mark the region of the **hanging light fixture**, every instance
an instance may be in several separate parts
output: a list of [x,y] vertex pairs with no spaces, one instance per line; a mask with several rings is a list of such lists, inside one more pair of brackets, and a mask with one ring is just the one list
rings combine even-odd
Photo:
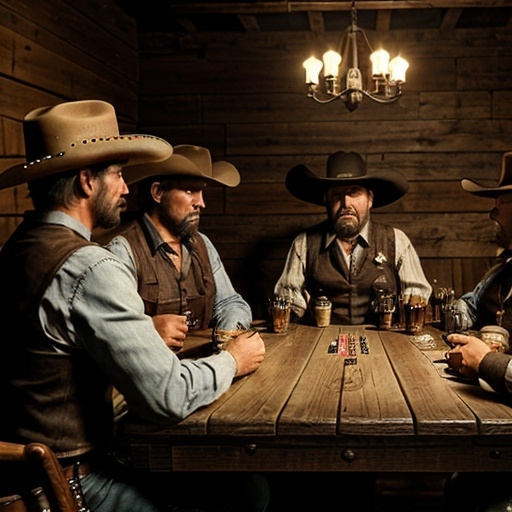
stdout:
[[[344,101],[348,110],[352,112],[359,106],[365,96],[379,103],[387,104],[398,100],[402,93],[401,87],[405,81],[405,73],[409,66],[408,62],[400,56],[390,59],[389,53],[383,49],[377,51],[373,50],[364,31],[357,24],[357,13],[354,0],[351,7],[351,24],[346,30],[342,39],[340,53],[330,50],[324,53],[322,61],[312,56],[303,63],[306,73],[306,82],[308,86],[308,96],[320,103],[329,103],[337,99]],[[363,88],[363,77],[358,64],[358,54],[357,37],[360,33],[369,50],[372,70],[372,78],[373,90],[367,90]],[[324,81],[320,84],[320,76]],[[340,70],[347,70],[343,74]]]

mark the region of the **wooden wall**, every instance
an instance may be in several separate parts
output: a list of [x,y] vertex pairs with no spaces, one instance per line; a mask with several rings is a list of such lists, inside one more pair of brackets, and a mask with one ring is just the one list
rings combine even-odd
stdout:
[[[402,228],[415,243],[428,277],[455,288],[457,295],[472,288],[494,257],[493,225],[488,216],[494,201],[465,194],[460,187],[461,177],[498,181],[502,153],[512,148],[512,29],[487,30],[366,32],[374,47],[381,42],[392,55],[399,51],[411,62],[402,99],[391,105],[378,105],[367,99],[351,114],[340,101],[322,106],[306,98],[302,62],[315,49],[318,57],[328,44],[313,40],[310,33],[271,33],[192,35],[182,39],[160,34],[141,35],[140,128],[162,136],[173,144],[190,143],[210,147],[215,159],[225,159],[238,166],[243,182],[235,189],[207,191],[207,209],[200,225],[216,244],[237,288],[250,301],[257,314],[264,311],[265,301],[281,271],[293,235],[325,217],[322,209],[294,199],[283,186],[286,173],[293,166],[302,162],[319,174],[324,172],[327,155],[340,149],[361,152],[372,169],[397,169],[410,180],[410,191],[400,202],[373,212],[374,218]],[[337,34],[327,34],[327,40],[336,41]]]
[[[494,255],[493,225],[487,216],[493,202],[465,194],[458,185],[462,177],[497,180],[503,151],[512,150],[512,29],[366,32],[375,47],[381,42],[393,54],[399,50],[410,62],[405,93],[397,104],[382,106],[365,99],[359,109],[350,114],[340,102],[320,106],[306,98],[301,62],[315,49],[318,56],[329,41],[336,43],[339,35],[328,33],[325,41],[315,40],[311,33],[192,34],[176,37],[171,34],[137,34],[135,21],[116,7],[113,0],[23,2],[0,0],[0,164],[3,168],[22,160],[24,151],[21,120],[32,108],[68,100],[95,98],[111,101],[116,107],[123,132],[135,129],[164,137],[173,144],[198,144],[210,148],[215,159],[225,159],[238,166],[243,182],[234,189],[213,188],[206,191],[207,208],[200,227],[215,242],[237,289],[250,301],[256,317],[265,314],[265,302],[279,276],[293,235],[325,217],[322,209],[294,199],[283,186],[286,172],[297,163],[305,163],[316,173],[323,172],[328,154],[340,149],[361,152],[373,169],[399,169],[410,181],[410,192],[401,201],[373,213],[374,217],[402,228],[412,239],[422,259],[428,277],[455,288],[458,295],[476,283]],[[0,245],[11,232],[25,209],[31,207],[24,187],[0,192]]]
[[[138,40],[136,22],[114,5],[114,0],[90,0],[86,2],[59,0],[36,1],[0,0],[0,170],[24,160],[24,145],[21,119],[30,111],[36,108],[66,101],[88,99],[99,99],[111,102],[116,108],[121,131],[132,131],[137,124],[138,108],[137,88],[138,82]],[[23,211],[32,207],[25,185],[0,191],[0,246],[19,222]]]

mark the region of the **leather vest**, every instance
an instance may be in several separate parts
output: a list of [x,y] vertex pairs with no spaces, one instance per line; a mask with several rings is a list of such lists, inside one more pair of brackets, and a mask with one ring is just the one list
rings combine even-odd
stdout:
[[183,268],[181,273],[162,249],[152,250],[149,236],[141,219],[136,219],[128,222],[117,234],[124,236],[130,244],[134,255],[137,271],[138,291],[144,302],[146,315],[152,316],[171,313],[176,314],[183,314],[187,309],[192,312],[191,317],[198,320],[198,328],[205,329],[209,327],[212,317],[216,290],[212,271],[205,243],[199,234],[192,238],[189,248],[191,259],[189,270]]
[[[395,235],[392,227],[371,222],[369,232],[369,247],[364,246],[356,267],[351,272],[346,263],[339,243],[335,240],[326,247],[326,239],[329,233],[328,221],[307,230],[306,288],[313,299],[322,295],[328,296],[332,303],[331,324],[379,324],[371,306],[378,288],[386,289],[390,293],[399,293],[399,280],[395,262]],[[312,322],[309,310],[305,316],[305,321]],[[385,256],[385,261],[380,262],[379,253]]]
[[[498,325],[497,312],[502,311],[503,313],[501,325],[512,334],[512,302],[511,298],[507,299],[507,296],[512,289],[512,259],[503,263],[498,263],[502,267],[487,285],[483,291],[477,306],[477,317],[472,329],[478,330],[487,325]],[[489,272],[495,271],[497,267],[492,267]]]
[[32,222],[27,217],[0,251],[0,319],[4,333],[0,356],[0,435],[2,439],[19,443],[40,442],[47,444],[60,457],[74,456],[96,448],[104,449],[111,438],[113,423],[111,385],[87,352],[70,346],[66,353],[54,351],[52,342],[41,329],[38,313],[43,294],[62,265],[76,250],[92,243],[65,226]]

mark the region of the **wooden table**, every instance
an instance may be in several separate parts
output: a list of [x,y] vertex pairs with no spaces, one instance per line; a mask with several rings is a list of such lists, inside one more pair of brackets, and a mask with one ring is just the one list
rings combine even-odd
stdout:
[[[324,328],[292,325],[286,335],[261,332],[267,348],[266,360],[255,373],[235,381],[230,389],[214,403],[196,412],[177,425],[170,427],[156,426],[128,418],[124,426],[135,466],[156,471],[340,471],[411,472],[498,471],[512,470],[512,402],[506,397],[485,391],[477,384],[452,377],[445,372],[446,364],[436,363],[447,349],[438,330],[427,328],[433,339],[434,347],[418,347],[411,336],[401,332],[383,331],[361,326],[332,326]],[[344,356],[327,352],[331,342],[337,339],[340,329],[354,338],[356,364],[347,364]],[[188,357],[200,355],[210,339],[210,332],[199,332],[189,342]],[[369,352],[363,354],[365,335]]]

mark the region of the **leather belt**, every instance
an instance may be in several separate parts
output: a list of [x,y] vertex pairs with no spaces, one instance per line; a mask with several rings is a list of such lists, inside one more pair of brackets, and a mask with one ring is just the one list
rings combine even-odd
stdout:
[[[78,465],[78,476],[81,477],[85,476],[94,471],[94,468],[92,463],[87,462],[81,463],[81,461]],[[76,464],[72,464],[65,467],[63,467],[63,471],[64,475],[67,480],[75,478],[75,468]]]
[[92,472],[97,470],[99,465],[99,458],[98,453],[93,451],[76,457],[62,458],[59,461],[62,467],[65,478],[68,480],[75,477],[76,466],[78,466],[78,476],[81,477],[85,476]]

